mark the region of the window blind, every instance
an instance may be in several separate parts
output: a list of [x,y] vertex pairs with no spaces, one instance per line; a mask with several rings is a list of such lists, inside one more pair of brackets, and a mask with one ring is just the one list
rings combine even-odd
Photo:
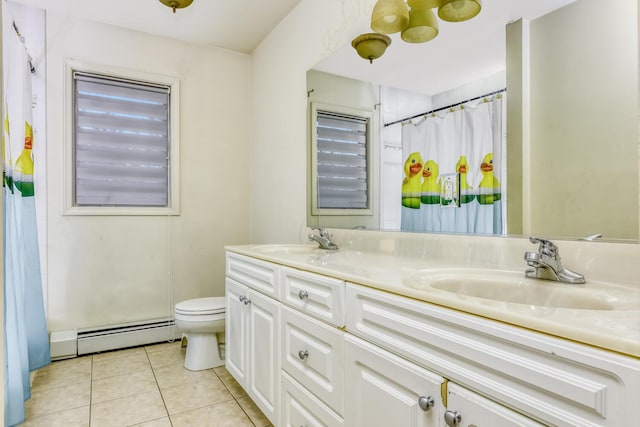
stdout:
[[331,209],[368,209],[367,156],[367,118],[349,116],[323,111],[317,111],[317,180],[318,208]]
[[74,178],[75,183],[74,194],[76,206],[142,206],[167,207],[169,202],[169,87],[107,77],[85,73],[74,72],[75,99]]

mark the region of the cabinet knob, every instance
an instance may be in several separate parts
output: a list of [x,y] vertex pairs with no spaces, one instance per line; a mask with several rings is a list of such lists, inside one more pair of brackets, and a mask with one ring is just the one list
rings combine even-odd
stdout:
[[239,301],[244,303],[244,302],[246,299],[246,297],[241,295],[240,297],[239,295]]
[[305,300],[303,299],[308,298],[309,294],[308,291],[304,290],[300,290],[298,294],[298,296],[300,300]]
[[455,427],[460,425],[462,418],[461,414],[459,412],[455,411],[451,411],[447,410],[444,414],[444,419],[447,426],[451,427]]
[[431,396],[420,396],[418,400],[418,404],[420,408],[424,411],[429,411],[435,405],[435,401],[433,397]]
[[309,356],[309,352],[306,350],[301,350],[298,352],[298,356],[301,360],[305,360]]
[[248,297],[244,297],[244,298],[243,302],[245,306],[250,304],[251,302],[251,301]]

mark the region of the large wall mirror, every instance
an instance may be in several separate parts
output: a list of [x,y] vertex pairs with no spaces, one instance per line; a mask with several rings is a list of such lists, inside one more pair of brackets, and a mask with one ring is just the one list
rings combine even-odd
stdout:
[[[308,226],[401,230],[400,188],[403,182],[405,157],[402,134],[403,119],[434,110],[506,89],[504,104],[505,138],[501,176],[503,180],[504,228],[495,234],[521,236],[537,235],[557,239],[579,239],[595,235],[604,240],[637,243],[640,236],[640,157],[638,92],[638,5],[636,0],[618,0],[605,4],[596,0],[555,0],[533,1],[492,0],[483,3],[483,11],[472,20],[453,24],[440,22],[440,33],[435,40],[422,44],[407,44],[394,34],[385,55],[370,64],[358,56],[349,43],[337,49],[307,73],[309,112],[315,103],[372,111],[377,123],[368,139],[369,146],[367,183],[372,190],[366,215],[319,214],[308,208]],[[314,123],[309,113],[309,141],[313,140]],[[362,19],[362,32],[370,32],[367,21]],[[309,187],[315,185],[310,176]]]

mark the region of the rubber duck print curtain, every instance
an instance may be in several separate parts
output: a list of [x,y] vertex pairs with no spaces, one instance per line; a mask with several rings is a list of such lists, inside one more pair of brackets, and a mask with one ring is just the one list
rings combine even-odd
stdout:
[[402,139],[404,166],[404,178],[402,184],[401,230],[488,234],[501,234],[503,230],[503,192],[504,180],[502,172],[503,144],[503,95],[499,94],[493,98],[480,100],[476,105],[464,105],[426,116],[416,122],[404,123],[402,131]]
[[3,93],[3,123],[2,146],[4,166],[3,174],[4,264],[4,332],[5,426],[17,425],[25,420],[24,402],[31,396],[29,372],[51,363],[42,292],[34,194],[32,149],[38,149],[38,141],[34,140],[32,124],[32,101],[30,63],[24,46],[13,28],[11,19],[7,17],[7,8],[3,8],[3,63],[4,70]]

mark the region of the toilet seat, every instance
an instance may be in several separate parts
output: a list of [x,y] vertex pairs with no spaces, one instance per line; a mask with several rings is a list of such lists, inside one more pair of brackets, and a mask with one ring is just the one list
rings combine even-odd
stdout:
[[200,298],[188,300],[180,302],[175,305],[175,313],[178,314],[192,316],[199,316],[217,314],[221,314],[225,312],[225,297],[207,297],[205,298]]

